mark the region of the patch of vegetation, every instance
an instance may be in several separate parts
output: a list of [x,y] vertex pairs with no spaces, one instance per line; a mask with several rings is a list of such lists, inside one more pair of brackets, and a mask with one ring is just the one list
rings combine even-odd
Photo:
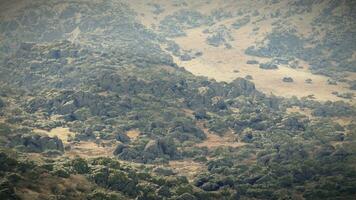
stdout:
[[281,80],[284,82],[288,82],[289,83],[294,82],[293,78],[289,77],[285,77]]
[[229,28],[228,30],[224,25],[219,26],[219,27],[212,31],[207,31],[213,35],[208,36],[206,40],[207,44],[208,44],[215,47],[219,47],[219,46],[223,45],[227,48],[231,48],[231,45],[227,42],[234,41],[234,38],[231,36],[230,32]]
[[250,22],[250,16],[248,15],[241,18],[236,20],[231,26],[235,29],[239,29],[244,26]]
[[171,15],[167,16],[160,22],[159,29],[165,36],[171,37],[175,37],[184,36],[186,35],[184,31],[184,30],[201,26],[201,25],[209,23],[210,19],[206,16],[197,11],[191,10],[179,10]]

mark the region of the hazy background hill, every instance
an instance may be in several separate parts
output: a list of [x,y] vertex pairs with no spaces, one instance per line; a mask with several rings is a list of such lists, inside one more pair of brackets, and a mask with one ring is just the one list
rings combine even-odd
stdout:
[[[312,95],[319,100],[339,100],[343,93],[355,93],[349,90],[354,85],[355,73],[355,3],[350,1],[271,1],[152,1],[143,3],[142,1],[127,1],[138,14],[139,20],[148,27],[174,41],[176,45],[170,44],[167,48],[176,58],[176,62],[195,74],[208,76],[223,81],[230,81],[237,77],[252,76],[258,88],[266,92],[289,97],[293,95],[300,97]],[[281,82],[284,77],[293,77],[294,84]],[[335,81],[339,82],[338,86],[332,85]],[[278,68],[278,69],[266,71],[265,69]],[[199,56],[193,55],[199,51]],[[340,95],[335,94],[336,90]]]

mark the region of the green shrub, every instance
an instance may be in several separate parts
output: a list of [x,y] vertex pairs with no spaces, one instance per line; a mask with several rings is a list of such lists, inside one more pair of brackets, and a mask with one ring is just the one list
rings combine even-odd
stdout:
[[84,174],[89,173],[90,169],[86,160],[82,158],[77,157],[71,161],[71,165],[76,172],[80,174]]

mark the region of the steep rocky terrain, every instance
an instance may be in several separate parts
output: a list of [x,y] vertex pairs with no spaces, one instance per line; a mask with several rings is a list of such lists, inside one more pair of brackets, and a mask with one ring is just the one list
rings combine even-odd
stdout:
[[6,1],[1,1],[0,22],[0,199],[88,199],[92,200],[115,199],[202,199],[351,199],[355,196],[356,174],[355,140],[356,114],[352,90],[354,82],[355,46],[353,23],[355,6],[352,1],[202,1],[110,1],[105,0],[88,1],[84,0],[64,1],[47,0],[23,1]]

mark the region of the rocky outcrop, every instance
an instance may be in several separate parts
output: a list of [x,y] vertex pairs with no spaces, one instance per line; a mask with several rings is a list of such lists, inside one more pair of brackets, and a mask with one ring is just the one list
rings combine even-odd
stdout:
[[63,152],[64,150],[63,142],[57,136],[53,137],[37,135],[17,135],[10,139],[11,143],[11,146],[19,146],[23,147],[25,151],[30,152],[34,152],[38,153],[43,152],[49,150],[55,150]]
[[172,159],[177,157],[178,156],[177,149],[172,139],[166,138],[161,138],[154,140],[150,140],[142,149],[125,144],[122,143],[118,145],[113,153],[115,155],[122,159],[126,160],[130,160],[138,162],[149,163],[157,160],[158,159]]
[[123,143],[129,143],[130,141],[130,137],[128,137],[125,133],[117,132],[119,133],[115,133],[115,137],[117,141],[119,141]]
[[243,78],[237,78],[228,85],[231,87],[230,91],[229,91],[227,96],[230,97],[236,97],[242,95],[248,95],[256,91],[256,89],[254,83]]
[[144,149],[144,151],[146,155],[151,154],[149,155],[155,156],[162,155],[163,153],[163,151],[158,141],[156,140],[153,140],[149,141],[146,145]]
[[0,97],[0,109],[4,107],[5,107],[5,103]]

